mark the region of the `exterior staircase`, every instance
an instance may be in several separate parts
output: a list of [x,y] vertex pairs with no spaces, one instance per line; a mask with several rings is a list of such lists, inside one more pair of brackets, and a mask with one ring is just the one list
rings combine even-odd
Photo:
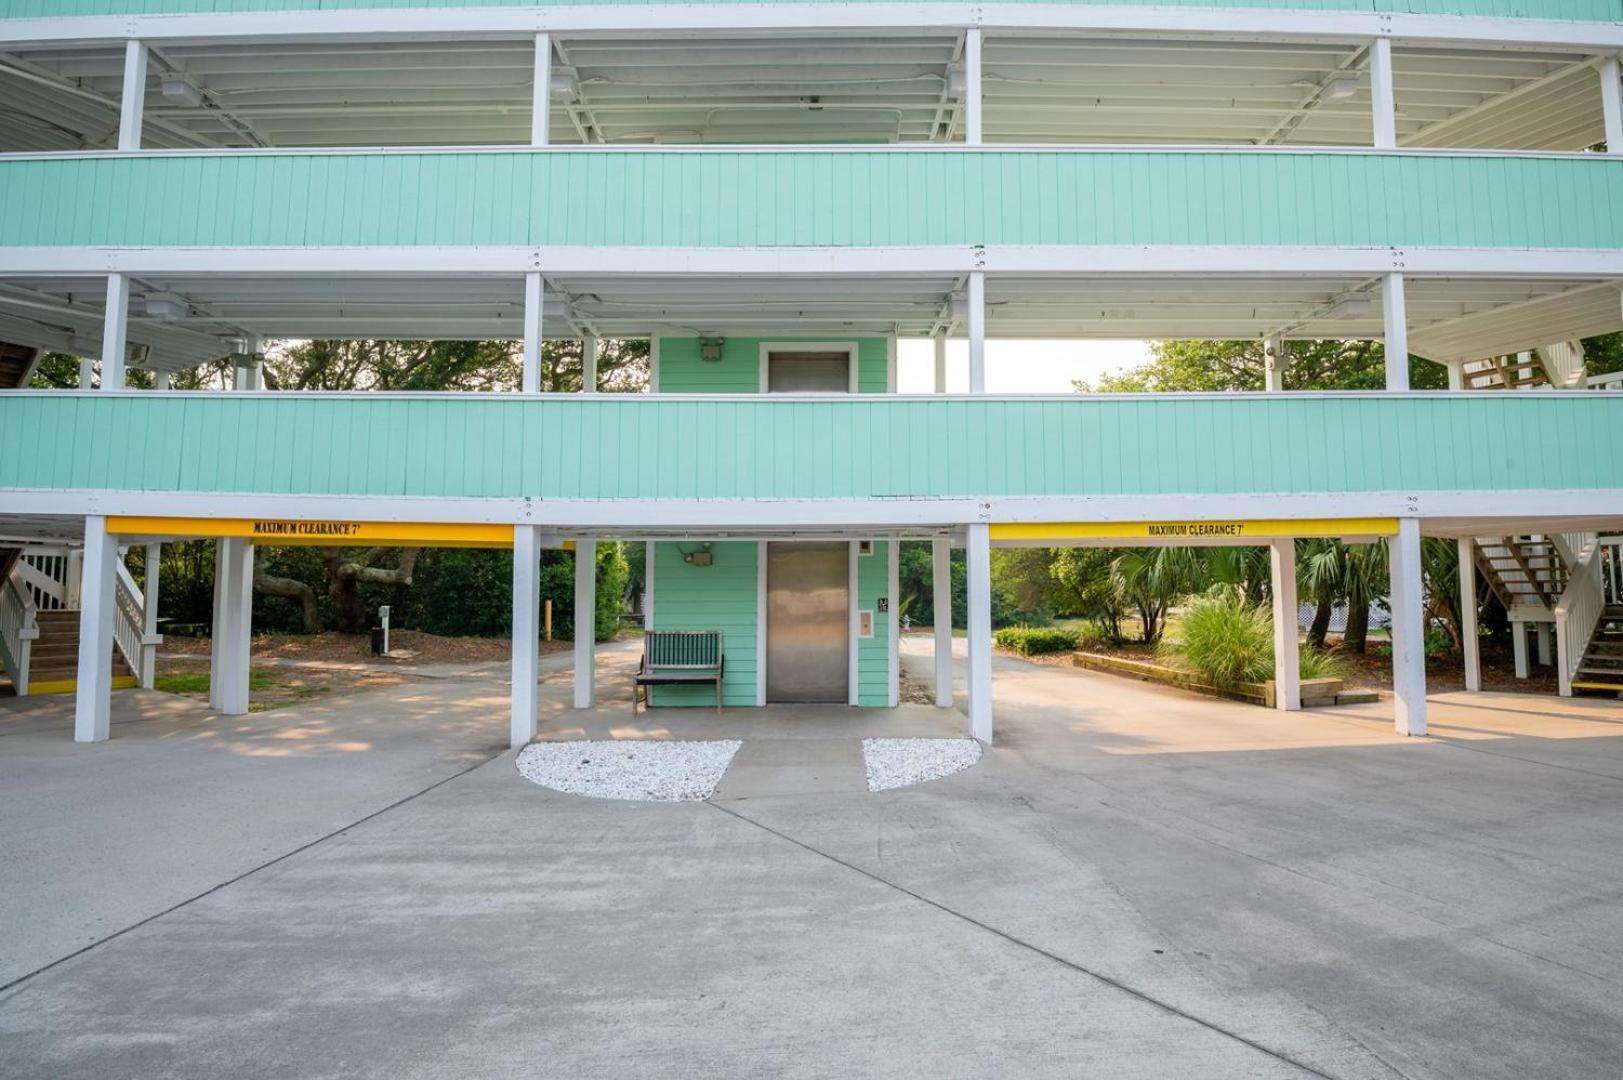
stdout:
[[1585,385],[1584,349],[1579,341],[1556,342],[1532,351],[1465,362],[1462,367],[1462,384],[1466,390],[1520,390],[1553,387],[1559,389],[1579,389]]
[[1592,638],[1579,664],[1572,683],[1573,689],[1623,691],[1623,604],[1613,604],[1605,608],[1595,634]]
[[39,350],[0,341],[0,389],[9,389],[26,387],[32,376],[41,354]]
[[[0,665],[18,696],[73,692],[77,689],[80,613],[77,604],[80,567],[77,549],[0,546]],[[121,560],[117,572],[111,669],[113,689],[133,687],[141,681],[134,664],[150,671],[150,652],[162,637],[142,634],[146,600]]]
[[1476,564],[1484,578],[1515,621],[1529,622],[1553,621],[1555,607],[1567,585],[1569,569],[1550,537],[1538,535],[1498,537],[1475,537]]

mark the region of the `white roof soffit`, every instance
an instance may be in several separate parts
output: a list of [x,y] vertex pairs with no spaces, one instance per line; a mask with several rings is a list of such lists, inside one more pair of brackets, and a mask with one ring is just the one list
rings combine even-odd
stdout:
[[[961,34],[939,30],[631,36],[555,35],[552,141],[559,143],[879,143],[961,141],[961,93],[951,83],[962,56]],[[1345,42],[989,32],[984,47],[984,130],[989,143],[1368,145],[1371,136],[1367,48]],[[533,80],[532,45],[525,39],[157,44],[146,89],[146,147],[523,145],[528,142]],[[1568,52],[1399,45],[1394,51],[1399,137],[1404,146],[1578,150],[1600,139],[1600,103],[1591,56]],[[107,46],[61,46],[0,54],[0,151],[102,149],[115,142],[123,51]],[[197,94],[163,94],[164,79],[187,83]]]

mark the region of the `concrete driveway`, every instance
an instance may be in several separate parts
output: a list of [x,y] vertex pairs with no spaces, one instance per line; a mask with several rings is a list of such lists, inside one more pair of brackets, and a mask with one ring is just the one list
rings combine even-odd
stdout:
[[[1089,673],[998,660],[999,743],[975,768],[941,781],[877,795],[854,791],[767,795],[677,805],[599,802],[550,792],[517,777],[505,741],[505,686],[492,677],[409,685],[233,721],[159,695],[119,694],[113,742],[72,746],[64,703],[0,703],[0,1040],[0,1076],[530,1076],[1596,1077],[1619,1074],[1623,1044],[1623,705],[1497,695],[1434,699],[1433,739],[1398,740],[1383,707],[1286,716]],[[567,700],[567,673],[554,665],[542,705],[556,721]],[[903,657],[927,679],[929,639],[907,639]],[[599,662],[612,685],[627,658],[610,652]]]

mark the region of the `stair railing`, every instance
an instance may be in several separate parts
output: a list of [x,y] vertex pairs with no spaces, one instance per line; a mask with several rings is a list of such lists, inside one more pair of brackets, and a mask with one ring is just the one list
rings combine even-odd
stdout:
[[119,559],[116,564],[114,618],[114,641],[132,671],[136,672],[143,686],[150,687],[152,665],[148,661],[148,650],[154,650],[161,637],[153,635],[157,640],[149,644],[145,632],[145,605],[142,593],[123,560]]
[[0,659],[12,680],[15,693],[20,697],[28,696],[32,642],[40,636],[36,618],[37,610],[19,572],[15,565],[6,578],[0,580]]
[[1590,532],[1587,545],[1575,553],[1577,557],[1566,586],[1555,608],[1555,633],[1557,649],[1557,668],[1560,696],[1569,697],[1573,694],[1572,684],[1603,615],[1605,604],[1601,572],[1601,546],[1597,535]]
[[22,553],[14,568],[37,610],[46,611],[70,609],[70,594],[77,592],[77,581],[70,582],[71,554],[67,549],[51,549],[29,548]]
[[1606,535],[1598,538],[1604,602],[1609,606],[1623,605],[1623,535]]

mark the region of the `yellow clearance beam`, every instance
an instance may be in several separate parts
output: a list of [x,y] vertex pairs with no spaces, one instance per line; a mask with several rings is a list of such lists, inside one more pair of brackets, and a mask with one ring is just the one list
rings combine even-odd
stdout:
[[[393,546],[509,548],[513,542],[513,525],[504,524],[379,522],[373,521],[285,519],[247,519],[117,516],[107,518],[109,532],[126,537],[245,538],[260,544],[278,546]],[[573,541],[565,541],[565,548],[573,547]]]
[[1280,519],[1030,523],[1022,522],[994,523],[989,527],[992,541],[1062,544],[1066,542],[1101,541],[1171,545],[1182,544],[1244,544],[1276,539],[1317,537],[1370,538],[1397,535],[1396,518],[1360,518],[1352,519]]

